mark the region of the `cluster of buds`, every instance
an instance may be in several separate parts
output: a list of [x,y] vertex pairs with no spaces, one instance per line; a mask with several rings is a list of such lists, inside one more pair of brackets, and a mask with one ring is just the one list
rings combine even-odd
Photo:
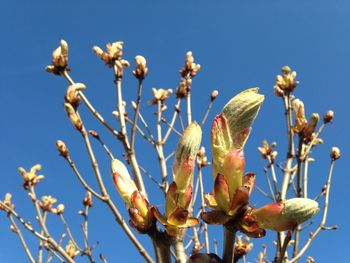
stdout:
[[219,258],[216,254],[212,253],[207,254],[203,253],[197,253],[195,254],[194,254],[189,258],[187,262],[190,263],[221,263],[223,262],[221,258]]
[[121,41],[118,41],[111,44],[112,43],[107,43],[106,46],[106,52],[101,49],[100,47],[96,46],[93,47],[93,50],[97,56],[99,56],[105,63],[107,66],[112,67],[116,66],[117,71],[116,73],[116,77],[118,78],[122,78],[123,76],[124,68],[130,66],[129,62],[123,59],[122,60],[123,48],[123,44],[125,44]]
[[193,175],[196,157],[201,143],[202,135],[202,131],[200,126],[196,122],[192,122],[185,130],[177,146],[175,154],[175,160],[173,166],[173,172],[174,180],[170,185],[166,194],[165,216],[159,213],[158,209],[155,207],[152,208],[154,215],[157,219],[165,228],[168,234],[172,236],[176,235],[181,228],[191,227],[199,223],[198,219],[190,216],[189,207],[192,201]]
[[251,238],[247,237],[243,240],[241,235],[239,235],[236,240],[234,244],[234,256],[235,260],[237,260],[246,255],[251,251],[253,247],[253,243],[249,243],[250,239]]
[[[223,224],[229,229],[232,227],[237,228],[236,223],[230,224],[237,216],[241,214],[243,208],[248,204],[250,195],[254,187],[255,181],[255,174],[249,173],[243,176],[245,163],[243,147],[249,135],[252,125],[264,99],[264,95],[258,94],[258,88],[254,88],[243,91],[231,99],[224,107],[222,113],[215,118],[212,125],[211,134],[211,142],[213,155],[212,170],[214,181],[214,188],[213,193],[205,195],[207,205],[214,210],[202,214],[202,219],[209,224]],[[260,231],[258,234],[254,234],[254,236],[262,236],[264,231]]]
[[186,97],[187,97],[189,91],[192,84],[192,79],[190,78],[181,78],[178,86],[176,90],[176,97],[182,99]]
[[180,73],[181,77],[185,78],[188,76],[193,77],[197,76],[196,75],[199,71],[201,67],[200,65],[195,63],[193,55],[191,51],[188,51],[186,54],[185,61],[185,65],[180,69]]
[[265,159],[270,159],[268,160],[272,163],[274,163],[275,160],[278,153],[277,151],[274,151],[274,149],[276,146],[277,145],[276,142],[274,142],[270,144],[265,140],[264,139],[262,147],[258,147],[258,151],[262,154],[262,158]]
[[23,187],[25,188],[23,189],[29,189],[30,186],[34,186],[41,181],[45,177],[42,175],[37,175],[37,172],[42,169],[40,164],[36,164],[31,168],[29,172],[24,169],[25,168],[19,167],[18,170],[20,174],[21,174],[24,181]]
[[296,71],[291,71],[290,67],[289,66],[285,66],[283,67],[282,68],[282,75],[277,75],[275,84],[274,88],[274,92],[276,96],[280,96],[281,97],[288,94],[292,93],[299,83],[299,81],[296,81]]
[[208,159],[206,155],[205,147],[202,146],[198,152],[197,155],[197,163],[199,167],[204,167],[209,165]]
[[70,104],[71,104],[76,110],[79,105],[81,100],[81,97],[79,96],[79,92],[85,89],[87,87],[82,83],[75,83],[71,85],[67,88],[67,89],[65,97],[65,101]]
[[132,72],[135,77],[140,80],[143,80],[146,76],[148,72],[148,69],[146,65],[146,60],[143,56],[139,55],[138,55],[135,57],[136,67]]
[[147,103],[150,105],[156,105],[158,102],[159,100],[163,105],[164,103],[164,101],[169,98],[169,95],[173,93],[173,90],[171,89],[167,89],[167,90],[160,88],[161,89],[152,88],[153,97],[154,98]]
[[42,196],[41,201],[39,199],[38,203],[41,208],[45,211],[50,212],[52,212],[53,206],[57,201],[58,200],[50,195],[46,196]]
[[79,255],[80,252],[79,251],[72,240],[70,240],[66,246],[65,249],[66,253],[73,259],[78,255]]
[[303,102],[299,99],[295,99],[292,101],[292,105],[295,115],[295,124],[293,128],[293,131],[297,133],[304,138],[305,141],[311,141],[314,135],[314,132],[319,121],[319,115],[316,113],[312,113],[308,122],[305,116],[305,111]]
[[46,68],[47,72],[52,73],[56,75],[60,75],[64,70],[68,70],[69,72],[68,63],[68,45],[66,41],[61,39],[60,46],[52,52],[52,64],[47,66]]
[[0,210],[1,210],[7,211],[8,209],[6,208],[9,208],[13,210],[15,207],[15,206],[11,201],[12,195],[10,193],[6,193],[5,198],[3,202],[6,207],[3,207],[0,203]]
[[81,119],[76,110],[71,104],[66,102],[65,104],[64,102],[64,108],[66,112],[69,119],[75,128],[79,131],[81,131],[83,127],[83,124]]
[[180,70],[180,75],[181,77],[180,82],[176,90],[176,97],[182,99],[188,96],[189,93],[192,85],[192,78],[196,76],[200,69],[200,65],[194,62],[194,58],[191,51],[190,51],[186,53],[185,64]]
[[56,147],[59,153],[62,157],[67,158],[69,155],[69,151],[64,142],[60,140],[57,140],[56,143]]
[[139,192],[126,167],[122,162],[113,158],[111,166],[111,172],[114,183],[119,193],[124,200],[129,213],[130,219],[129,224],[140,233],[146,233],[154,224],[154,218],[150,208],[151,208],[146,198]]

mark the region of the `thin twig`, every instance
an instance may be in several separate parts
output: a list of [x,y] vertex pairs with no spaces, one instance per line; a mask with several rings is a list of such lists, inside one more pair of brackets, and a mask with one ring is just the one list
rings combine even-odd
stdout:
[[180,107],[181,99],[178,99],[176,104],[174,108],[174,113],[172,119],[170,123],[170,125],[164,136],[163,141],[162,139],[162,144],[166,144],[165,143],[170,135],[170,134],[173,129],[172,127],[174,127],[175,121],[178,114],[178,111]]
[[152,141],[154,141],[154,137],[152,132],[149,126],[143,117],[144,116],[140,113],[142,112],[139,112],[139,117],[142,123],[146,129],[146,130],[148,133]]
[[[152,145],[154,145],[154,143],[155,143],[153,138],[151,138],[147,137],[147,136],[141,128],[137,125],[136,124],[136,129],[140,136],[144,139],[149,143]],[[129,123],[132,127],[134,124],[132,120],[131,120],[126,116],[124,116],[126,122]],[[117,118],[119,119],[119,113],[117,112],[113,112],[113,115]]]
[[117,100],[119,116],[119,121],[121,130],[122,140],[124,147],[128,157],[128,160],[130,164],[135,178],[135,182],[138,188],[147,199],[147,192],[145,188],[142,176],[139,167],[135,154],[135,152],[131,149],[128,137],[125,123],[123,102],[122,93],[121,79],[122,78],[118,77],[118,66],[115,64],[113,68],[114,70],[116,90],[117,90]]
[[213,104],[214,100],[211,99],[207,107],[207,109],[203,118],[201,122],[200,121],[200,126],[202,127],[206,121],[208,116]]
[[59,246],[57,242],[51,237],[48,230],[42,214],[41,211],[34,188],[34,186],[30,185],[29,187],[29,191],[31,195],[36,212],[37,215],[37,219],[41,228],[42,229],[44,234],[47,238],[47,242],[48,242],[53,246],[54,250],[58,251],[64,258],[67,262],[72,263],[74,263],[74,261],[61,246]]
[[[327,181],[326,186],[326,190],[324,203],[324,207],[322,219],[318,227],[315,232],[311,233],[307,241],[304,246],[300,250],[298,254],[289,261],[289,263],[295,263],[306,251],[312,242],[319,233],[322,230],[326,230],[329,228],[325,227],[328,211],[329,198],[331,182],[334,167],[335,161],[336,160],[332,160],[331,163]],[[333,229],[335,228],[331,228],[329,229]]]
[[[204,194],[204,189],[202,173],[202,168],[200,165],[199,168],[198,174],[200,186],[201,206],[201,211],[202,213],[205,212],[206,204],[205,205]],[[208,227],[206,223],[204,221],[203,226],[204,233],[205,247],[206,253],[209,253],[210,251],[209,242],[209,238]]]
[[103,201],[104,199],[105,201],[105,197],[104,197],[91,188],[81,175],[75,164],[70,157],[70,156],[65,157],[65,158],[69,164],[73,171],[76,176],[84,188],[93,195],[97,198]]
[[162,101],[158,99],[157,104],[157,143],[156,148],[158,155],[159,162],[161,171],[162,183],[164,191],[164,193],[167,191],[168,187],[168,179],[167,168],[163,150],[162,137],[162,130],[161,126],[162,114]]
[[25,252],[28,258],[31,263],[35,263],[35,261],[26,242],[23,236],[21,231],[18,227],[13,218],[11,214],[10,213],[8,217],[14,229],[14,231],[18,236]]
[[152,181],[159,187],[163,190],[164,186],[155,179],[143,166],[140,166],[140,170]]
[[62,213],[60,214],[59,215],[59,216],[63,224],[70,239],[75,247],[81,252],[83,251],[79,246],[75,240],[72,234],[68,224],[65,219]]
[[[93,115],[94,116],[95,116],[97,120],[107,128],[116,138],[121,139],[121,134],[117,131],[110,125],[106,122],[102,116],[92,105],[82,91],[80,91],[78,92],[83,101]],[[62,72],[61,75],[65,77],[65,78],[68,82],[71,85],[75,84],[75,83],[66,70]]]
[[276,202],[276,197],[275,197],[276,195],[272,188],[271,182],[267,172],[267,168],[265,166],[264,171],[264,173],[269,187],[272,198],[273,196],[273,201]]
[[175,128],[173,127],[175,126],[170,125],[172,124],[168,122],[165,120],[162,121],[167,124],[168,127],[172,129],[173,132],[177,134],[177,135],[181,137],[183,135]]
[[258,186],[259,185],[255,185],[255,188],[263,195],[269,199],[271,199],[273,201],[274,200],[273,197],[272,197]]
[[135,150],[134,145],[135,141],[136,129],[137,122],[139,115],[141,102],[142,90],[142,79],[139,79],[138,88],[138,92],[137,96],[136,107],[134,115],[133,125],[132,127],[130,144],[131,146],[131,150],[133,151]]

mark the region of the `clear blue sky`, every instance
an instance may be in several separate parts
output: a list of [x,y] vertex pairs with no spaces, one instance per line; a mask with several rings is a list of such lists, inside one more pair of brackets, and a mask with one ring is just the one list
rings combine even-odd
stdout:
[[[348,164],[349,144],[348,132],[350,127],[348,120],[350,61],[350,2],[345,0],[331,1],[216,1],[132,1],[73,1],[5,1],[1,2],[0,21],[1,36],[0,91],[0,110],[1,114],[0,145],[1,172],[0,197],[4,196],[6,192],[11,192],[18,211],[25,217],[34,222],[31,204],[21,186],[22,182],[16,168],[21,166],[28,168],[37,163],[41,163],[46,178],[37,189],[42,194],[52,194],[65,204],[67,217],[72,226],[78,230],[80,219],[75,212],[80,209],[84,191],[63,159],[58,157],[54,145],[57,139],[64,139],[70,147],[72,156],[86,177],[92,179],[92,173],[78,133],[73,130],[65,115],[62,105],[64,93],[67,85],[63,79],[47,74],[43,69],[51,60],[51,52],[62,38],[68,41],[70,48],[70,63],[73,78],[87,85],[86,94],[99,110],[110,122],[114,121],[111,115],[116,103],[111,71],[92,53],[91,48],[96,44],[102,46],[109,41],[123,40],[125,44],[125,58],[131,61],[136,54],[143,54],[147,59],[150,73],[144,84],[145,101],[151,98],[151,87],[175,88],[179,80],[178,70],[182,65],[186,51],[191,50],[203,69],[193,81],[194,119],[201,119],[211,91],[218,88],[220,94],[209,117],[211,120],[233,94],[248,87],[259,86],[266,99],[246,148],[247,170],[257,172],[259,186],[265,188],[262,161],[256,149],[264,138],[277,141],[280,157],[284,157],[283,151],[286,145],[281,101],[272,94],[275,76],[283,65],[289,65],[298,72],[298,78],[301,82],[295,94],[305,102],[307,115],[314,111],[322,114],[329,109],[335,110],[335,123],[321,135],[326,144],[314,152],[317,162],[310,167],[311,194],[316,195],[324,183],[328,170],[329,150],[334,144],[342,149],[342,159],[337,163],[332,188],[328,224],[340,226],[338,230],[322,233],[312,245],[307,255],[311,255],[319,262],[343,262],[349,258],[345,251],[350,241],[349,186]],[[141,258],[102,204],[96,204],[91,211],[91,241],[101,241],[95,252],[103,252],[111,262],[141,262]],[[17,237],[8,231],[8,222],[3,213],[0,218],[0,262],[24,262],[26,258]],[[138,145],[139,161],[157,177],[159,169],[150,164],[158,159],[143,143]],[[95,129],[104,136],[117,157],[121,158],[121,145],[110,139],[108,134],[91,118],[85,118],[88,128]],[[131,77],[126,77],[124,86],[125,96],[128,102],[136,96],[136,81]],[[249,258],[252,263],[261,249],[260,244],[265,243],[272,249],[273,232],[268,234],[266,238],[257,242]],[[108,161],[96,145],[99,158],[105,180],[111,184]],[[158,197],[154,186],[149,183],[151,202],[162,205],[163,201]],[[261,194],[255,193],[251,201],[258,206],[269,202]],[[62,230],[55,218],[50,218],[53,233],[58,234]],[[212,191],[210,169],[206,169],[206,192]],[[204,130],[204,145],[209,146],[209,121]],[[153,109],[143,105],[142,112],[154,120]],[[124,213],[123,205],[111,185],[113,196]],[[170,152],[175,146],[176,141],[172,140],[165,152]],[[213,228],[216,238],[220,239],[219,227]],[[148,243],[148,238],[140,238],[143,242]],[[317,226],[310,226],[310,231]]]

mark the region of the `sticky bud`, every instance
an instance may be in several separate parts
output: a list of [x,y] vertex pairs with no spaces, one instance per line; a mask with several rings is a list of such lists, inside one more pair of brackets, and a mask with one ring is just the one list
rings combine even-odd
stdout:
[[128,208],[130,207],[130,198],[133,193],[138,190],[133,180],[132,180],[126,167],[122,162],[116,159],[113,159],[111,165],[111,172],[114,183],[119,193],[124,200]]
[[227,119],[230,133],[235,148],[243,147],[246,141],[248,136],[241,136],[244,132],[251,127],[255,119],[264,100],[264,96],[258,93],[259,88],[252,88],[241,92],[232,98],[223,108],[222,115]]
[[175,156],[175,161],[173,167],[174,180],[176,184],[179,191],[185,191],[186,187],[189,185],[192,180],[195,159],[201,143],[202,135],[202,131],[200,126],[196,122],[192,122],[186,129],[181,137],[176,149]]
[[283,231],[291,229],[297,225],[302,223],[306,221],[316,214],[319,210],[317,202],[311,199],[305,198],[294,198],[285,201],[281,203],[274,203],[266,205],[252,212],[252,215],[255,216],[260,228],[275,230],[276,231]]

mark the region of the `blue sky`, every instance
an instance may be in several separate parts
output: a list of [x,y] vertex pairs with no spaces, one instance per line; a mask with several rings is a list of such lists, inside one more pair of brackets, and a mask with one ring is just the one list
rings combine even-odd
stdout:
[[[327,128],[322,136],[326,143],[314,152],[317,162],[310,167],[311,194],[316,195],[324,183],[328,171],[329,149],[336,144],[342,151],[342,158],[336,165],[331,195],[328,225],[339,225],[339,230],[325,232],[318,236],[306,255],[313,255],[317,262],[344,262],[346,257],[344,250],[350,242],[349,231],[349,179],[347,167],[349,148],[348,100],[349,96],[348,81],[350,74],[350,3],[344,0],[334,1],[222,1],[218,3],[211,1],[143,1],[100,1],[2,1],[0,20],[1,39],[0,88],[0,110],[2,117],[0,139],[1,178],[0,197],[11,191],[17,210],[25,217],[34,222],[31,204],[21,186],[21,179],[16,169],[20,166],[27,168],[41,162],[46,178],[37,189],[42,194],[52,194],[65,204],[67,217],[72,226],[79,230],[80,219],[75,213],[80,209],[84,191],[63,159],[58,157],[54,145],[57,138],[66,141],[76,162],[89,179],[93,179],[80,137],[67,120],[62,105],[67,84],[63,79],[48,74],[43,70],[51,60],[51,52],[62,38],[68,41],[70,48],[70,64],[73,78],[87,85],[86,94],[103,115],[113,124],[111,113],[116,105],[112,72],[90,51],[93,45],[104,46],[106,42],[121,40],[125,42],[124,57],[132,62],[135,55],[142,54],[147,58],[150,73],[144,83],[144,102],[151,98],[151,87],[176,88],[179,79],[178,70],[182,65],[186,51],[191,50],[202,69],[193,82],[194,119],[201,120],[212,89],[218,89],[220,94],[209,116],[210,121],[234,94],[246,88],[259,86],[266,98],[246,148],[247,170],[256,172],[258,176],[258,185],[267,190],[264,180],[263,169],[264,164],[256,149],[264,138],[278,143],[280,162],[286,145],[282,105],[280,99],[274,96],[272,89],[276,75],[285,64],[297,71],[301,83],[295,94],[305,102],[307,115],[318,111],[321,115],[331,108],[335,113],[335,123]],[[91,212],[91,241],[101,241],[95,252],[103,252],[111,262],[141,262],[141,258],[112,219],[103,205],[96,204]],[[0,262],[24,262],[25,258],[17,237],[8,231],[8,222],[2,214],[0,220],[0,244]],[[110,138],[108,133],[82,109],[88,128],[95,129],[103,135],[117,157],[121,158],[121,145]],[[158,168],[150,164],[157,160],[139,137],[138,156],[141,162],[153,175],[158,176]],[[136,81],[129,75],[123,83],[126,101],[136,98]],[[249,258],[253,263],[264,242],[271,250],[273,233],[268,233],[266,238],[257,242]],[[99,147],[95,144],[105,180],[111,184],[109,173],[109,162]],[[162,206],[163,202],[157,195],[156,188],[148,182],[151,193],[151,202]],[[252,196],[252,202],[259,206],[269,202],[257,192]],[[141,112],[154,122],[153,109],[143,104]],[[204,129],[203,143],[209,149],[209,121]],[[212,191],[210,169],[206,169],[206,192]],[[124,213],[122,202],[110,184],[110,192]],[[51,218],[53,233],[59,234],[61,230],[55,218]],[[175,147],[176,139],[175,135],[166,148],[167,154]],[[217,227],[212,229],[219,240],[220,232]],[[142,237],[142,241],[146,244],[149,239]],[[310,231],[317,226],[310,226]]]

